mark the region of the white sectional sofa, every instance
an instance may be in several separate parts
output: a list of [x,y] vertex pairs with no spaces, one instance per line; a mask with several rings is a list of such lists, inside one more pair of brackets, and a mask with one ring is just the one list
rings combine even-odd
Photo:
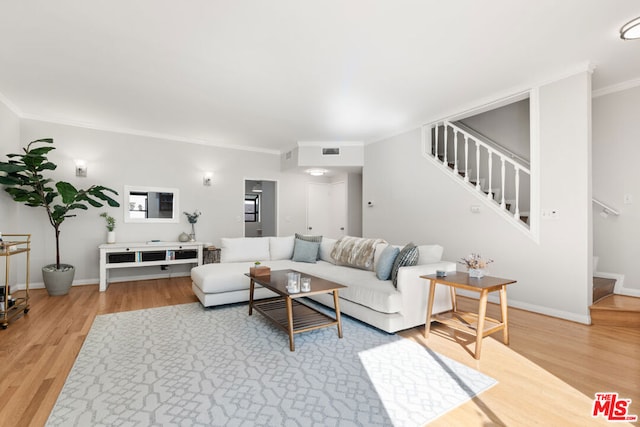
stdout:
[[[389,333],[425,324],[429,281],[418,277],[427,274],[435,274],[437,270],[456,271],[456,263],[441,261],[443,249],[440,245],[419,245],[417,265],[400,267],[397,271],[397,287],[389,280],[380,280],[377,276],[378,267],[382,268],[380,258],[388,244],[384,242],[376,244],[373,264],[366,270],[338,264],[330,255],[337,240],[324,238],[320,243],[318,258],[315,262],[303,262],[291,260],[294,254],[295,236],[282,237],[240,238],[223,238],[221,246],[221,262],[217,264],[207,264],[193,268],[191,274],[193,291],[205,307],[248,301],[250,279],[245,275],[257,260],[274,270],[290,269],[336,282],[348,287],[339,291],[341,312]],[[452,309],[450,295],[445,286],[435,289],[434,314]],[[328,294],[311,297],[316,301],[333,308],[332,296]],[[257,299],[276,296],[270,291],[259,286],[253,295]]]

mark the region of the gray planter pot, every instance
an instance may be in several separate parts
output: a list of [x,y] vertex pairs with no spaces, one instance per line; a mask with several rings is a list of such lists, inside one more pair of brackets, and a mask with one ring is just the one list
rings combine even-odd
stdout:
[[57,271],[55,263],[44,267],[42,269],[43,280],[48,293],[52,296],[67,295],[72,284],[75,273],[75,269],[72,265],[64,264],[60,265],[61,269]]

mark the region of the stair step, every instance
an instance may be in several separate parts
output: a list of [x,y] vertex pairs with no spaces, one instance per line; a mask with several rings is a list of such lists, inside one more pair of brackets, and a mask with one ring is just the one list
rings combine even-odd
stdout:
[[594,304],[606,297],[613,294],[616,281],[616,279],[612,279],[597,277],[593,277],[593,300]]
[[610,295],[590,306],[592,324],[596,325],[609,326],[634,327],[640,327],[640,298],[621,295]]

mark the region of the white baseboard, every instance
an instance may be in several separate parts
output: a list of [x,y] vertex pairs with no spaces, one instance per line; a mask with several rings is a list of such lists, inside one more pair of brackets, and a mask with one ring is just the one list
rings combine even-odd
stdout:
[[[132,276],[125,276],[111,279],[108,283],[113,283],[131,281],[149,280],[158,279],[163,279],[177,277],[185,277],[190,275],[190,272],[177,272],[169,274],[164,273],[154,274],[148,274]],[[73,280],[72,286],[99,285],[99,278],[93,279]],[[30,282],[30,289],[45,289],[44,282]],[[25,283],[12,285],[12,289],[14,287],[18,290],[25,290]]]
[[[579,314],[537,305],[512,299],[508,299],[508,306],[512,308],[516,308],[536,313],[567,320],[588,325],[592,324],[589,314],[581,315]],[[479,295],[474,292],[468,292],[458,289],[456,294],[475,299],[479,299]],[[499,295],[488,295],[488,301],[499,305]]]

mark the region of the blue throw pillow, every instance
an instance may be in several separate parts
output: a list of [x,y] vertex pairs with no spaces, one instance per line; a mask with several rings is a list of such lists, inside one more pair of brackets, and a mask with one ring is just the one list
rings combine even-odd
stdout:
[[391,275],[393,265],[396,258],[400,251],[399,249],[389,244],[382,252],[378,262],[376,274],[379,280],[389,280]]
[[320,244],[319,242],[313,242],[297,239],[295,241],[293,257],[292,260],[294,261],[312,263],[316,263],[318,256]]

